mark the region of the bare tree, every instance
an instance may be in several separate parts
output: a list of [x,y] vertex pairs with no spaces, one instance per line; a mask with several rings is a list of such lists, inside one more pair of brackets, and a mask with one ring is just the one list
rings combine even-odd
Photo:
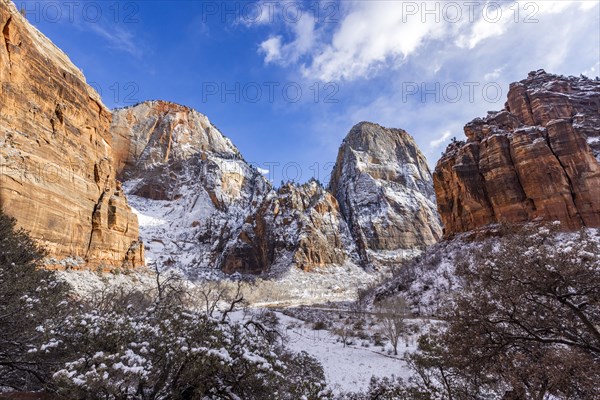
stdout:
[[240,281],[233,282],[219,280],[221,281],[210,281],[199,284],[191,293],[190,305],[194,305],[196,307],[200,307],[206,316],[213,317],[219,316],[223,322],[227,317],[227,315],[246,303],[243,293],[243,283]]
[[340,325],[335,328],[333,332],[337,335],[342,342],[343,343],[343,347],[346,347],[348,340],[352,335],[352,328],[348,320],[343,320]]
[[600,249],[598,240],[583,230],[577,235],[566,236],[553,231],[554,226],[507,227],[500,228],[499,238],[490,239],[478,246],[474,253],[456,266],[456,275],[463,285],[442,315],[445,322],[440,322],[440,329],[434,329],[419,339],[419,351],[407,356],[408,365],[415,373],[405,389],[413,392],[410,398],[474,399],[481,398],[522,399],[579,399],[598,398],[598,383],[600,379]]
[[398,343],[405,329],[405,325],[404,321],[407,314],[407,309],[406,302],[403,297],[397,296],[393,296],[381,300],[377,305],[377,315],[380,322],[382,334],[386,336],[390,342],[394,350],[394,355],[398,355]]
[[39,390],[50,378],[50,370],[61,360],[42,352],[35,352],[31,350],[44,344],[44,327],[51,329],[61,326],[62,320],[71,310],[71,303],[64,300],[68,299],[68,285],[58,281],[52,272],[39,268],[45,253],[24,231],[15,228],[15,220],[7,216],[0,210],[0,387],[11,388],[17,390]]
[[155,262],[154,266],[156,281],[157,303],[162,303],[169,302],[173,299],[177,298],[180,302],[183,301],[183,297],[186,292],[181,276],[173,271],[169,271],[163,272]]

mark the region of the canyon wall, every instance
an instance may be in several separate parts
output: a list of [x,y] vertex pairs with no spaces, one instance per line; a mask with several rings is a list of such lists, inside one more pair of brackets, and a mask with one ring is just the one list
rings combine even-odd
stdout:
[[190,276],[212,269],[229,273],[262,273],[275,274],[293,266],[307,272],[349,263],[366,267],[400,264],[441,237],[441,227],[435,208],[431,175],[424,158],[411,137],[404,131],[384,128],[376,124],[362,123],[353,128],[341,147],[330,191],[314,180],[301,185],[288,182],[277,189],[255,168],[246,162],[233,144],[216,129],[204,115],[187,107],[163,101],[151,101],[115,111],[111,130],[121,152],[117,158],[117,167],[131,202],[140,214],[142,234],[147,245],[149,263],[176,265]]
[[362,263],[400,263],[410,249],[423,249],[439,240],[442,233],[441,223],[437,214],[431,174],[425,158],[410,135],[401,129],[391,129],[369,122],[362,122],[353,127],[341,145],[331,179],[330,190],[339,201],[340,207],[355,240]]

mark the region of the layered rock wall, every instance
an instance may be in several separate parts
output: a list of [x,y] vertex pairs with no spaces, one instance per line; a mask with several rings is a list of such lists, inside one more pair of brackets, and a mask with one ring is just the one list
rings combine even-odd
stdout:
[[27,22],[9,0],[0,0],[0,26],[2,33],[0,48],[0,206],[48,250],[50,265],[67,265],[94,268],[132,267],[143,265],[143,248],[139,243],[138,223],[115,179],[112,140],[110,132],[111,114],[102,103],[98,95],[86,82],[84,77],[63,52]]

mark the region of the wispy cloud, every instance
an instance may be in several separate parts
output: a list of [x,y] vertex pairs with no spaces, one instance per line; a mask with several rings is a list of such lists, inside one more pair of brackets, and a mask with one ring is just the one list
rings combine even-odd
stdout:
[[487,81],[491,81],[497,79],[501,76],[501,74],[504,69],[504,67],[498,67],[500,68],[496,68],[491,72],[489,72],[484,75],[484,80]]
[[[342,14],[334,30],[327,24],[315,26],[313,18],[303,18],[295,24],[287,24],[286,30],[292,30],[292,38],[286,42],[283,35],[271,34],[260,46],[260,53],[264,55],[266,63],[277,63],[288,66],[298,61],[300,56],[307,55],[307,60],[296,65],[306,78],[327,81],[351,81],[363,78],[369,78],[382,71],[401,66],[411,58],[423,55],[420,50],[432,42],[440,43],[439,50],[450,53],[462,50],[471,50],[489,43],[492,38],[510,37],[511,41],[523,25],[528,25],[532,28],[539,26],[540,20],[552,15],[559,16],[569,10],[576,10],[584,19],[594,18],[593,8],[598,8],[598,1],[562,1],[500,2],[478,2],[462,3],[458,19],[449,12],[443,1],[423,3],[403,1],[382,1],[374,0],[349,2],[339,10]],[[560,64],[565,54],[558,45],[552,57],[548,57],[553,65]],[[513,50],[527,57],[530,49],[525,45]],[[563,19],[561,25],[571,25],[577,22]],[[438,63],[434,69],[439,70],[444,66]],[[521,45],[528,38],[519,38]],[[496,78],[489,75],[487,80]]]
[[131,32],[118,26],[113,26],[109,29],[105,28],[99,24],[85,24],[88,26],[89,30],[103,37],[108,43],[110,47],[129,54],[137,58],[141,57],[143,53],[140,45],[136,43],[134,34]]
[[431,141],[430,142],[430,148],[435,149],[439,147],[443,144],[451,137],[452,133],[449,131],[444,131],[440,137]]
[[282,58],[282,36],[273,36],[264,41],[260,45],[259,51],[265,55],[264,63],[268,63],[280,61]]
[[270,37],[259,45],[259,52],[265,55],[264,63],[278,63],[282,65],[287,65],[295,63],[303,56],[313,51],[317,47],[317,38],[315,28],[315,19],[306,13],[296,22],[288,24],[288,28],[292,31],[293,40],[287,43],[283,43],[283,37],[280,35]]

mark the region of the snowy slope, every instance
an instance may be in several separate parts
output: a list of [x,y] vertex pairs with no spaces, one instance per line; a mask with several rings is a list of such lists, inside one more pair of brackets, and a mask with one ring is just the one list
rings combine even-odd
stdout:
[[[203,115],[187,107],[163,101],[154,101],[115,111],[111,131],[120,151],[116,156],[118,172],[131,205],[138,217],[148,265],[153,268],[175,268],[191,279],[223,277],[223,273],[261,274],[278,279],[301,279],[297,269],[321,275],[323,283],[332,275],[344,282],[343,287],[365,284],[373,280],[359,269],[399,264],[414,257],[428,244],[439,238],[439,221],[436,216],[431,177],[423,157],[410,137],[401,130],[385,130],[377,125],[377,146],[362,149],[346,148],[360,156],[355,161],[343,159],[339,167],[351,174],[365,162],[366,192],[359,183],[343,192],[354,200],[347,204],[338,204],[337,191],[329,192],[314,180],[304,184],[286,184],[276,190],[257,169],[247,163],[232,143]],[[370,227],[358,236],[355,231],[357,226]],[[351,218],[350,214],[358,216],[358,222]],[[364,241],[365,231],[371,237]],[[354,143],[348,139],[343,146]]]

